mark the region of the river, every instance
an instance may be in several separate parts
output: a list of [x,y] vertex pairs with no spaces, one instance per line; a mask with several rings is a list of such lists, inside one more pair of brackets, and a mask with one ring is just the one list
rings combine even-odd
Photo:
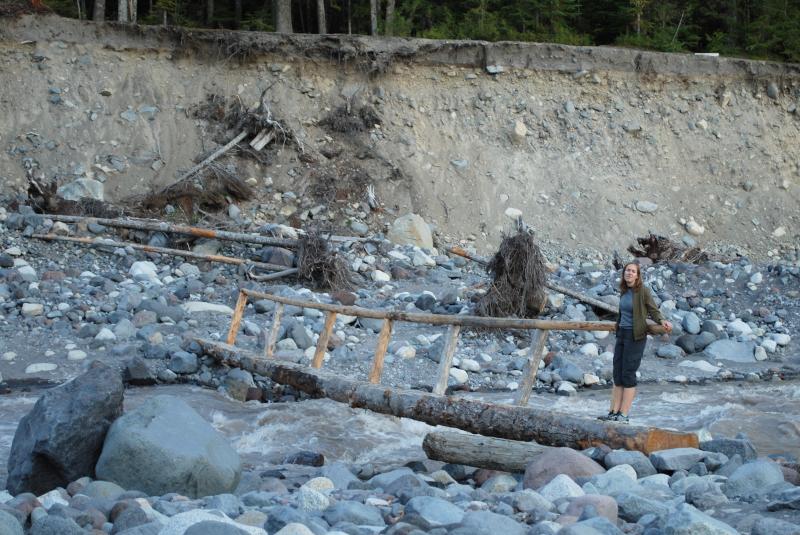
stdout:
[[[289,454],[305,449],[324,454],[328,462],[371,463],[380,469],[401,465],[411,460],[423,458],[422,439],[433,427],[416,421],[377,414],[324,399],[290,403],[267,404],[235,402],[215,391],[186,385],[128,389],[125,395],[125,409],[130,410],[152,395],[167,394],[183,398],[217,429],[226,436],[239,453],[247,469],[258,470],[280,462]],[[652,384],[642,385],[631,415],[634,423],[694,431],[705,430],[713,436],[733,436],[744,432],[755,445],[760,454],[789,454],[800,459],[800,383],[796,382],[720,383],[698,386]],[[5,482],[8,456],[17,424],[35,403],[38,393],[0,396],[0,484]],[[577,396],[565,397],[543,394],[531,396],[530,404],[578,415],[593,416],[607,412],[609,389],[581,391]],[[506,393],[475,396],[493,402],[510,402],[512,397]]]

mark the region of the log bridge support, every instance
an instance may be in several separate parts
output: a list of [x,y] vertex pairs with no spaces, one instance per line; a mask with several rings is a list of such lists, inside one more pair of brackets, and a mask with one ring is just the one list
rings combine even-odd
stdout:
[[[699,446],[697,434],[647,427],[606,423],[597,420],[530,407],[528,402],[549,330],[614,330],[614,322],[565,321],[409,313],[312,302],[241,289],[225,344],[198,338],[204,353],[226,365],[238,367],[293,387],[314,397],[323,397],[381,413],[414,419],[434,425],[444,425],[487,436],[514,440],[535,441],[543,445],[582,448],[600,444],[648,453],[662,449]],[[514,405],[498,404],[444,395],[461,327],[520,329],[533,332],[528,362]],[[386,350],[391,336],[393,324],[398,321],[448,326],[448,332],[438,372],[432,386],[433,393],[389,388],[379,384]],[[384,320],[368,382],[341,377],[320,369],[330,334],[334,327],[337,315],[356,316]],[[280,361],[274,358],[274,348],[284,309],[286,305],[317,309],[326,312],[325,323],[317,345],[311,367]],[[263,356],[234,347],[248,299],[268,299],[276,305]]]

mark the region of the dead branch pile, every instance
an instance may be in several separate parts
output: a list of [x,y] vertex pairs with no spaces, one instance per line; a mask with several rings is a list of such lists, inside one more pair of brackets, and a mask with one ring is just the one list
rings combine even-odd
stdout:
[[647,236],[637,238],[638,248],[634,245],[628,246],[628,251],[636,257],[645,257],[650,259],[655,263],[661,261],[675,261],[695,264],[707,261],[711,258],[708,253],[697,247],[688,248],[666,237],[651,233]]
[[[194,108],[193,113],[195,117],[203,119],[221,126],[220,141],[227,131],[239,132],[245,130],[253,135],[265,130],[272,132],[277,143],[283,144],[293,139],[293,133],[284,123],[273,117],[267,98],[268,89],[264,89],[260,97],[259,104],[255,109],[250,109],[237,97],[228,100],[223,95],[211,94],[207,95],[205,102]],[[244,151],[249,155],[249,151]]]
[[344,105],[335,109],[318,124],[333,132],[350,134],[358,132],[362,132],[370,129],[382,122],[380,118],[372,107],[368,106],[355,107],[348,105]]
[[254,195],[253,190],[240,178],[219,164],[211,163],[194,175],[156,191],[152,191],[137,202],[144,212],[161,211],[168,204],[179,207],[185,215],[190,216],[197,208],[209,211],[218,211],[228,206],[229,199],[240,201],[251,199]]
[[535,317],[542,311],[545,302],[546,268],[545,260],[533,236],[527,232],[519,231],[516,235],[504,237],[497,252],[486,267],[493,280],[490,288],[477,304],[476,311],[480,316],[508,317]]
[[310,282],[316,289],[337,290],[351,289],[351,285],[348,275],[348,268],[345,260],[330,247],[329,240],[324,239],[318,230],[314,229],[300,239],[297,251],[298,280]]

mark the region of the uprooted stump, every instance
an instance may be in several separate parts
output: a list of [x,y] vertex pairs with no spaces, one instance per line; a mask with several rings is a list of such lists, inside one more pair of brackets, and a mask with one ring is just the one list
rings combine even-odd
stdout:
[[348,274],[347,264],[344,259],[331,249],[329,240],[324,239],[318,231],[312,231],[298,241],[297,258],[298,271],[297,276],[299,280],[309,282],[317,289],[336,290],[346,290],[352,287]]
[[634,245],[628,246],[628,251],[637,257],[645,257],[650,259],[655,263],[661,261],[676,261],[690,263],[699,263],[707,261],[711,258],[708,253],[697,247],[688,248],[666,237],[651,233],[647,236],[637,238],[638,248]]
[[520,231],[516,235],[504,237],[497,252],[486,267],[493,280],[489,289],[476,305],[476,313],[482,316],[505,317],[534,317],[541,313],[544,306],[546,295],[546,264],[540,249],[532,235],[524,231]]

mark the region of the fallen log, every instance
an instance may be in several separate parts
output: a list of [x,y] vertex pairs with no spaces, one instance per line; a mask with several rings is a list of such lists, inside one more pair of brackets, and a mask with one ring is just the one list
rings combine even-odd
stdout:
[[[204,238],[275,246],[289,248],[296,248],[300,244],[298,239],[278,238],[249,233],[244,233],[173,224],[160,221],[130,218],[126,219],[114,219],[55,214],[41,214],[46,218],[67,223],[96,223],[100,225],[116,228],[124,228],[136,230],[164,232],[187,235]],[[351,241],[356,242],[379,241],[369,238],[331,235],[330,236],[322,234],[323,238],[338,242],[346,242]]]
[[429,459],[451,463],[508,472],[523,472],[529,463],[552,448],[533,442],[526,442],[478,435],[452,431],[435,431],[427,434],[423,441],[422,447]]
[[247,233],[242,233],[188,226],[171,224],[165,222],[136,219],[111,219],[53,214],[41,214],[46,218],[67,223],[88,223],[93,222],[104,226],[137,230],[164,232],[187,235],[204,238],[257,244],[291,248],[297,247],[299,240],[263,236]]
[[[108,239],[98,239],[62,236],[50,234],[32,234],[32,238],[50,241],[63,241],[82,244],[95,248],[113,247],[122,248],[129,247],[147,252],[177,256],[199,260],[256,267],[268,271],[288,271],[285,266],[219,255],[209,255],[182,250],[165,248],[127,242],[119,242]],[[281,276],[288,275],[284,272]]]
[[203,339],[195,339],[205,354],[228,366],[237,367],[268,378],[277,383],[288,385],[313,397],[326,398],[345,403],[354,408],[364,408],[380,413],[417,420],[433,425],[444,425],[483,435],[525,441],[535,441],[540,444],[581,449],[604,443],[613,449],[618,448],[641,451],[647,454],[657,450],[681,447],[698,447],[699,442],[696,434],[642,426],[617,424],[529,407],[487,403],[483,401],[435,395],[418,391],[396,389],[338,376],[331,373],[297,364],[261,358],[251,352],[220,342]]

